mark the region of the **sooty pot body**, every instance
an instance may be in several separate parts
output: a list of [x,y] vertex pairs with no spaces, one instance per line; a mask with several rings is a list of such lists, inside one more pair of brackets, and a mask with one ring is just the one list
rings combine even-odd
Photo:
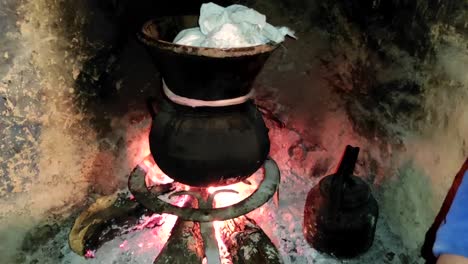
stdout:
[[158,112],[153,121],[150,136],[150,148],[154,158],[161,170],[176,181],[193,186],[225,185],[239,181],[248,177],[261,167],[267,157],[270,146],[267,129],[260,113],[251,101],[235,106],[220,108],[192,108],[180,106],[164,99],[160,103]]

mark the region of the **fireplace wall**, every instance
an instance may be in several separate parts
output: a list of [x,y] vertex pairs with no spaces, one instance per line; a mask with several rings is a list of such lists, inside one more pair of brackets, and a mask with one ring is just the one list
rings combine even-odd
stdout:
[[[457,171],[468,154],[468,76],[465,69],[468,64],[466,10],[462,1],[444,1],[443,6],[414,0],[414,5],[408,6],[398,1],[366,1],[332,1],[327,4],[317,2],[285,0],[244,2],[267,15],[272,24],[286,25],[296,30],[300,39],[288,41],[270,60],[256,83],[258,103],[269,109],[285,123],[286,130],[277,129],[275,122],[267,121],[271,129],[272,152],[288,181],[288,173],[313,181],[333,171],[346,144],[360,145],[362,149],[357,172],[373,184],[383,213],[388,219],[391,229],[416,256],[426,231],[432,222]],[[44,239],[58,232],[60,224],[97,196],[108,194],[125,185],[128,173],[142,157],[148,153],[146,139],[150,121],[142,102],[149,96],[155,95],[159,84],[157,70],[150,65],[145,53],[135,40],[120,36],[122,17],[114,17],[121,10],[110,1],[8,0],[0,3],[0,32],[0,124],[2,128],[0,198],[0,255],[13,258],[18,248],[25,245],[23,239],[34,227],[46,223],[50,225]]]

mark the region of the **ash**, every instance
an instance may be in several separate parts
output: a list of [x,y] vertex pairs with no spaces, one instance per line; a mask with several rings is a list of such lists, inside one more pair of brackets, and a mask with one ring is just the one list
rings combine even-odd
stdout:
[[[305,240],[302,232],[303,210],[306,195],[313,183],[307,182],[296,175],[290,174],[287,180],[282,182],[279,208],[271,201],[248,215],[261,227],[270,238],[283,256],[284,263],[324,263],[328,264],[343,263],[421,263],[417,261],[403,245],[398,237],[391,232],[386,222],[385,215],[379,219],[374,244],[368,252],[358,258],[347,260],[338,260],[331,256],[320,254],[309,246]],[[77,255],[69,249],[67,240],[69,231],[73,222],[69,221],[62,224],[57,234],[31,252],[27,249],[17,256],[17,263],[53,263],[74,264],[87,263],[91,264],[128,263],[137,263],[141,264],[152,263],[161,250],[169,236],[169,232],[176,220],[176,216],[168,216],[162,226],[132,231],[105,243],[94,254],[94,258],[86,259]],[[257,249],[251,248],[252,253]],[[38,237],[32,239],[42,239]]]

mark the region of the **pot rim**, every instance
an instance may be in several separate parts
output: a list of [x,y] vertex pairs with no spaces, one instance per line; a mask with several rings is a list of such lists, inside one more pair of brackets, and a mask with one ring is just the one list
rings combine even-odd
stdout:
[[146,22],[143,26],[141,31],[138,35],[138,38],[145,44],[149,46],[157,47],[157,48],[181,54],[201,56],[217,58],[234,57],[251,56],[274,51],[275,49],[279,47],[280,43],[270,43],[248,47],[232,48],[216,48],[200,47],[177,44],[159,39],[158,29],[154,19],[153,19]]

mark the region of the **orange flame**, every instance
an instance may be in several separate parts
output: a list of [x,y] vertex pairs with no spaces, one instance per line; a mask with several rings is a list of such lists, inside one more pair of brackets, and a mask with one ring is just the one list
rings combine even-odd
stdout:
[[[217,193],[214,199],[215,206],[218,208],[232,205],[244,199],[254,192],[259,184],[258,173],[249,178],[251,185],[241,182],[226,186],[212,186],[208,188],[208,192],[212,194],[217,191],[226,190],[233,190],[239,193],[227,192],[221,192]],[[226,230],[228,228],[227,221],[214,221],[213,224],[215,230],[215,234],[217,241],[222,263],[225,264],[231,264],[229,251],[226,245],[223,240],[223,230]]]
[[[260,173],[256,173],[249,178],[250,184],[246,184],[245,182],[241,182],[225,186],[212,186],[208,188],[208,193],[213,194],[218,191],[214,198],[214,206],[217,208],[230,206],[246,198],[256,190],[260,180]],[[173,179],[164,174],[151,157],[150,155],[141,164],[147,173],[145,178],[147,186],[152,186],[158,184],[164,184],[173,182]],[[215,231],[215,235],[220,253],[221,259],[221,263],[226,264],[232,264],[230,257],[229,251],[223,240],[223,232],[228,229],[227,221],[214,221],[213,224]],[[170,232],[177,218],[176,216],[168,215],[163,215],[162,221],[166,222],[161,226],[169,232]],[[185,202],[187,198],[186,196],[177,199],[176,205],[182,206]],[[238,193],[228,192],[222,192],[222,190],[236,191]],[[143,243],[140,247],[140,248],[144,247]],[[145,222],[140,225],[144,226]],[[189,189],[187,185],[186,190]]]

